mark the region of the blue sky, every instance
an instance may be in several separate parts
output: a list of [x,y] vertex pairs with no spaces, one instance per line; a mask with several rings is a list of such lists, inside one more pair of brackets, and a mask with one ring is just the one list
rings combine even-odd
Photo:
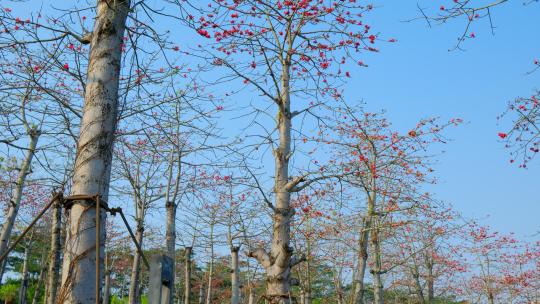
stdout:
[[[438,158],[437,172],[440,182],[433,190],[439,198],[453,204],[465,217],[483,218],[482,222],[504,232],[514,231],[522,236],[530,236],[539,231],[540,198],[539,194],[540,159],[536,160],[525,170],[509,163],[509,154],[498,140],[497,133],[508,129],[508,124],[497,125],[497,116],[504,112],[507,101],[519,96],[528,96],[536,89],[540,89],[540,73],[526,75],[533,67],[533,60],[540,57],[540,40],[538,36],[540,25],[540,10],[538,4],[523,6],[523,0],[514,0],[492,10],[493,21],[496,28],[493,36],[487,20],[480,21],[472,27],[477,37],[462,44],[466,51],[449,51],[455,44],[465,25],[465,20],[455,20],[447,24],[428,27],[424,21],[402,22],[419,16],[416,0],[377,0],[373,11],[366,15],[366,20],[381,37],[398,39],[397,43],[376,43],[382,52],[365,55],[364,62],[370,66],[366,68],[351,68],[352,77],[346,87],[345,95],[349,101],[364,101],[368,110],[376,111],[385,109],[390,120],[399,128],[407,129],[420,119],[429,116],[439,116],[444,119],[460,117],[468,123],[452,130],[448,135],[453,139],[445,148],[446,153]],[[450,6],[451,0],[422,0],[419,5],[436,14],[440,5]],[[187,35],[182,31],[178,31],[179,41]],[[72,2],[59,2],[68,5]]]
[[[433,190],[439,198],[451,203],[466,217],[483,218],[482,222],[504,232],[513,231],[522,236],[529,236],[540,230],[540,202],[539,191],[540,159],[536,160],[525,170],[509,164],[509,153],[498,140],[497,133],[508,128],[509,119],[497,125],[497,116],[504,111],[507,102],[518,96],[530,96],[534,89],[540,89],[540,73],[526,75],[533,67],[533,61],[540,56],[540,40],[538,36],[540,25],[540,11],[537,4],[523,6],[522,1],[516,0],[492,10],[495,32],[492,36],[487,20],[472,25],[477,38],[466,41],[464,45],[465,51],[450,51],[465,27],[465,20],[456,20],[448,24],[428,28],[425,21],[401,22],[419,15],[414,1],[375,1],[376,9],[368,16],[375,31],[379,31],[381,36],[398,39],[398,43],[379,45],[382,52],[370,56],[365,60],[369,67],[360,71],[356,70],[346,92],[348,98],[362,99],[370,110],[386,109],[390,119],[398,127],[413,126],[418,119],[426,116],[461,117],[468,123],[448,133],[453,140],[445,148],[446,153],[440,157],[437,173],[441,181]],[[451,1],[424,1],[419,4],[436,13],[440,5],[449,5]]]

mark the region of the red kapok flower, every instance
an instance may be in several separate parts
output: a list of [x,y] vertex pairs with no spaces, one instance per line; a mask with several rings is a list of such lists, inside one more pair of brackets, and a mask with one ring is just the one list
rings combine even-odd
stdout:
[[502,139],[506,138],[507,136],[507,134],[505,133],[500,132],[499,134],[498,132],[498,136]]

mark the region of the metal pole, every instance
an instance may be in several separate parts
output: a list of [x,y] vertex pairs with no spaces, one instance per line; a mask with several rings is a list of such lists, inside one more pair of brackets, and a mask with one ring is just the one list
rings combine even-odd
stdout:
[[136,246],[139,253],[143,259],[144,262],[148,269],[150,268],[150,266],[145,256],[142,251],[142,249],[138,243],[126,219],[121,209],[122,208],[120,208],[113,210],[119,212],[126,227],[132,239]]

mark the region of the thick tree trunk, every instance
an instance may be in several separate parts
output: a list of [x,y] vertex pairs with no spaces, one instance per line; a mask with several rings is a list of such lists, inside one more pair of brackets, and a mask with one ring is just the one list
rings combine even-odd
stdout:
[[105,256],[105,278],[103,294],[103,304],[109,304],[110,302],[111,279],[110,275],[111,271],[111,267],[109,259],[109,253],[107,252]]
[[[172,263],[172,270],[173,268],[171,287],[171,295],[175,295],[174,289],[175,285],[174,278],[175,280],[175,272],[176,268],[175,264],[176,258],[176,249],[175,245],[176,239],[176,228],[175,224],[176,214],[176,207],[174,202],[167,202],[166,205],[167,218],[166,221],[166,238],[167,256],[171,257]],[[174,303],[174,296],[170,296],[170,304]]]
[[381,260],[380,244],[379,233],[379,229],[378,225],[381,224],[377,221],[375,221],[376,227],[371,228],[370,242],[370,246],[372,261],[372,269],[371,271],[373,275],[374,304],[383,304],[384,301],[383,296],[383,284],[381,276],[382,265]]
[[[12,231],[18,212],[23,193],[23,190],[26,179],[30,171],[32,160],[34,156],[40,132],[40,131],[34,128],[29,130],[29,143],[25,158],[23,161],[16,180],[14,192],[9,205],[7,213],[4,219],[4,221],[0,235],[0,257],[7,250]],[[2,267],[2,273],[0,279],[3,275],[4,267]]]
[[241,304],[240,289],[240,276],[239,259],[238,255],[240,247],[232,247],[231,250],[231,288],[232,292],[231,299],[231,304]]
[[[121,48],[129,6],[129,0],[98,0],[94,28],[92,33],[85,91],[84,105],[73,175],[72,195],[99,195],[105,202],[108,198],[113,145],[118,117],[118,91],[122,52]],[[100,290],[104,271],[100,271],[97,287],[95,275],[96,264],[101,267],[105,241],[105,225],[101,225],[99,233],[101,241],[99,248],[95,248],[96,234],[96,209],[93,203],[88,201],[75,201],[70,211],[62,271],[62,288],[59,294],[59,302],[70,304],[88,304],[96,302],[96,291]],[[106,223],[106,212],[100,212],[100,223]],[[100,250],[100,260],[96,261],[96,250]]]
[[191,260],[192,248],[190,247],[185,247],[185,271],[184,275],[185,275],[184,281],[185,279],[184,288],[184,304],[190,304],[191,296]]
[[60,202],[56,201],[54,204],[53,208],[51,232],[51,244],[49,265],[47,283],[45,304],[55,304],[55,301],[57,293],[57,288],[59,280],[60,274],[61,234],[62,223],[61,220],[61,212],[62,208]]
[[30,243],[25,246],[23,259],[22,274],[21,285],[19,291],[19,304],[27,304],[27,294],[29,282],[29,277],[28,273],[29,261],[30,247]]
[[[135,250],[134,257],[132,265],[130,285],[129,291],[129,295],[128,304],[140,304],[140,294],[139,290],[140,286],[140,280],[141,260],[141,256],[138,250]],[[143,236],[144,232],[143,223],[139,218],[137,226],[136,240],[142,249]]]
[[351,300],[351,304],[363,304],[364,292],[364,279],[367,265],[368,255],[368,251],[369,233],[371,226],[371,217],[367,215],[363,220],[360,233],[360,237],[358,243],[359,248],[358,251],[358,256],[357,267],[355,275],[354,290]]

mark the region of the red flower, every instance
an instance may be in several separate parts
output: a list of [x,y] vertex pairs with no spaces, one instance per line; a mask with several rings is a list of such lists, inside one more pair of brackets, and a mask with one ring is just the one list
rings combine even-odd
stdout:
[[498,132],[498,136],[502,139],[506,138],[507,136],[507,134],[505,133],[500,132],[499,134]]
[[411,137],[416,137],[417,136],[417,132],[414,130],[410,130],[412,131],[409,131],[408,135]]
[[371,35],[368,37],[370,41],[370,43],[374,43],[376,38],[374,35]]
[[444,11],[445,9],[445,7],[441,5],[440,8],[441,11]]
[[203,29],[199,29],[198,32],[201,36],[203,36],[207,38],[210,38],[210,36],[208,32],[209,31],[207,31]]
[[65,70],[69,70],[69,66],[68,63],[65,63],[63,66],[63,67]]

